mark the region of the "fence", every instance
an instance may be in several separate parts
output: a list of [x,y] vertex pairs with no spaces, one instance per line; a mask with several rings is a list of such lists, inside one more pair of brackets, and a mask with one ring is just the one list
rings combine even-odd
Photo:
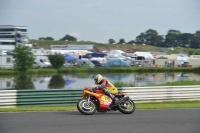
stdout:
[[75,90],[57,89],[53,89],[51,90],[1,90],[0,93],[0,107],[11,106],[9,107],[16,106],[35,106],[33,105],[41,106],[45,106],[64,105],[73,105],[81,98],[82,90]]
[[122,89],[125,94],[126,95],[131,96],[129,97],[135,101],[141,102],[152,101],[156,101],[173,100],[179,100],[188,99],[192,100],[196,99],[200,99],[200,86],[154,86],[150,87],[123,87]]
[[[81,98],[82,90],[77,90],[57,89],[51,89],[47,90],[0,90],[0,107],[5,107],[26,106],[64,106],[75,105],[80,98]],[[153,86],[151,87],[123,87],[122,90],[120,88],[119,90],[123,92],[133,100],[136,102],[153,101],[173,100],[188,99],[200,99],[200,86]]]

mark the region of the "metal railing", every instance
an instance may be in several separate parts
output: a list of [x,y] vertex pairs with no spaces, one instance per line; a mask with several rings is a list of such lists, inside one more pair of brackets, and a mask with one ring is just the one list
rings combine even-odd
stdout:
[[[0,90],[0,107],[32,106],[62,106],[75,105],[77,102],[82,96],[82,89],[80,90],[55,89],[50,89],[48,90]],[[153,86],[149,87],[121,87],[123,88],[118,90],[124,92],[125,95],[130,97],[130,98],[136,102],[160,101],[173,100],[181,100],[188,99],[193,100],[200,99],[200,86]]]
[[181,100],[188,99],[192,100],[196,99],[200,99],[200,86],[153,86],[149,87],[123,87],[122,89],[125,94],[126,95],[127,95],[132,99],[135,101],[141,102],[152,101],[158,101],[175,100]]

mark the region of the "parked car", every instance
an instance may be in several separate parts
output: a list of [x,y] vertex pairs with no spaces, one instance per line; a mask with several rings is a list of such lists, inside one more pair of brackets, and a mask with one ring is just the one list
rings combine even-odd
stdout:
[[33,67],[38,68],[46,68],[50,66],[46,64],[41,62],[34,62]]
[[66,61],[63,65],[63,67],[70,67],[74,65]]

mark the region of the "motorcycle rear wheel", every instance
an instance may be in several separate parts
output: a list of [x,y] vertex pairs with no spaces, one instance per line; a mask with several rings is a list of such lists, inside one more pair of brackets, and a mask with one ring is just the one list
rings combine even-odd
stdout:
[[77,104],[77,109],[78,109],[80,113],[87,115],[91,115],[95,113],[96,112],[97,108],[94,102],[93,101],[89,101],[89,104],[87,100],[88,99],[80,99]]
[[122,102],[118,105],[118,110],[122,113],[126,114],[130,114],[134,112],[135,110],[135,103],[130,99],[127,100]]

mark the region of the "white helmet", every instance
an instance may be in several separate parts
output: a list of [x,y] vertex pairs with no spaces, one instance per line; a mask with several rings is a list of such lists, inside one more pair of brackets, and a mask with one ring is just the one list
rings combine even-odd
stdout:
[[94,80],[95,84],[99,84],[102,80],[103,78],[101,74],[98,74],[94,76]]

